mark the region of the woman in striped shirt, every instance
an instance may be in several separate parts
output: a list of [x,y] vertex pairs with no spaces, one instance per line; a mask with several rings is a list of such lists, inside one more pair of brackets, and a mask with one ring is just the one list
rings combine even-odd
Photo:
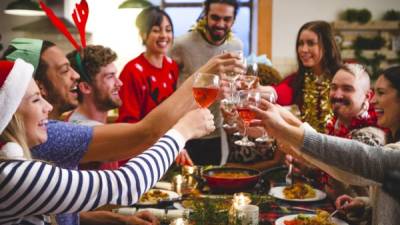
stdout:
[[198,109],[188,113],[154,145],[144,152],[131,160],[118,170],[110,171],[81,171],[62,169],[43,162],[30,160],[29,148],[42,143],[47,140],[47,118],[52,106],[41,97],[39,89],[31,77],[34,67],[19,59],[14,62],[0,61],[0,120],[0,140],[2,144],[0,151],[0,224],[50,224],[49,214],[67,213],[91,210],[105,204],[131,205],[137,201],[139,196],[151,188],[164,174],[188,139],[202,136],[214,130],[213,117],[207,109]]

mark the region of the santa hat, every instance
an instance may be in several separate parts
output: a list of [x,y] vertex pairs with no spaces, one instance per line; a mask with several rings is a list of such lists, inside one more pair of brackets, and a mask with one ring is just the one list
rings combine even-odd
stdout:
[[32,65],[26,62],[21,59],[16,59],[15,62],[0,60],[0,135],[7,126],[11,120],[19,105],[25,93],[29,83],[31,80],[34,69]]

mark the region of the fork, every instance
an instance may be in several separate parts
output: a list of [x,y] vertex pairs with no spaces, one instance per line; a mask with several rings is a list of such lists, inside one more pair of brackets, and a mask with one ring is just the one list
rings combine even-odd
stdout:
[[293,175],[292,171],[293,169],[293,165],[291,162],[289,165],[288,172],[285,177],[285,181],[288,186],[292,186],[293,184]]
[[333,216],[339,212],[339,209],[337,209],[331,213],[328,217],[328,221],[332,221]]

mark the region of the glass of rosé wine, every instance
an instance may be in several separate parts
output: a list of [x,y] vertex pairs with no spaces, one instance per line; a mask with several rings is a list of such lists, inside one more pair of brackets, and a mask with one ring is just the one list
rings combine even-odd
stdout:
[[249,140],[247,136],[247,130],[250,124],[250,123],[256,116],[255,112],[250,109],[250,106],[254,106],[257,107],[260,101],[261,97],[261,96],[260,92],[253,90],[243,90],[238,92],[238,96],[239,100],[236,106],[236,110],[237,110],[239,116],[243,122],[244,131],[243,132],[243,138],[240,140],[235,141],[235,144],[242,146],[248,146],[250,147],[255,146],[255,143]]
[[219,76],[215,74],[205,73],[200,72],[196,74],[195,73],[192,89],[194,98],[198,105],[203,108],[208,108],[216,99],[218,95],[219,91],[220,82],[220,78]]

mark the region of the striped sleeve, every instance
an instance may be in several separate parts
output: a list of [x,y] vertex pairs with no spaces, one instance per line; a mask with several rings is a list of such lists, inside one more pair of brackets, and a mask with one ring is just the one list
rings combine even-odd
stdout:
[[184,147],[185,141],[182,135],[175,130],[171,130],[154,145],[136,157],[131,159],[126,165],[117,170],[101,171],[80,171],[63,169],[39,161],[4,161],[0,163],[0,222],[33,215],[67,213],[91,210],[105,204],[131,205],[135,203],[141,195],[155,185],[173,162],[180,150]]

